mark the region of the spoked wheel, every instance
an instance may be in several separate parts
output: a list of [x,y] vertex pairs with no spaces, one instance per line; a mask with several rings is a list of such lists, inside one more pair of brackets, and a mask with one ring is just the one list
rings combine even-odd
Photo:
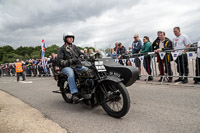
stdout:
[[120,118],[127,114],[129,110],[130,106],[130,98],[127,90],[123,83],[119,82],[120,83],[116,83],[112,81],[108,81],[101,84],[101,100],[103,109],[111,116],[116,118]]
[[60,88],[60,89],[63,99],[66,101],[64,102],[71,103],[73,102],[72,95],[70,92],[69,85],[68,87],[68,83],[66,80]]

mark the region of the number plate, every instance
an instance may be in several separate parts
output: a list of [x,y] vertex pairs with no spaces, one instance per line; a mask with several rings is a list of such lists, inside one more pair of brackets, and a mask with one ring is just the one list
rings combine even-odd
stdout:
[[101,72],[106,71],[106,70],[103,64],[103,61],[95,61],[95,66],[98,72]]

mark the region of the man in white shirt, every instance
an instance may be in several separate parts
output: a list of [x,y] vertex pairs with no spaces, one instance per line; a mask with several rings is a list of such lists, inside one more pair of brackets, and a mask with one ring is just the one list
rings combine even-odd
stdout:
[[[198,49],[197,50],[196,65],[196,76],[200,76],[200,38],[197,45]],[[200,83],[200,78],[195,77],[193,80],[194,80],[194,84],[198,84],[199,81]]]
[[174,30],[174,33],[176,37],[173,40],[173,44],[174,50],[178,52],[179,54],[179,55],[175,62],[177,63],[177,69],[180,77],[176,80],[174,81],[177,82],[183,81],[181,82],[186,83],[188,82],[188,78],[187,77],[184,77],[184,80],[183,77],[183,73],[184,75],[185,76],[188,76],[189,71],[188,66],[188,60],[187,55],[186,53],[188,49],[186,48],[189,48],[191,43],[191,42],[188,37],[189,36],[184,35],[180,33],[180,27],[176,27],[172,30]]

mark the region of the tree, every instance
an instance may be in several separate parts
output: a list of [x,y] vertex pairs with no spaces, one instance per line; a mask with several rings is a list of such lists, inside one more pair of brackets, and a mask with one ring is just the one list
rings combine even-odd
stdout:
[[5,54],[3,57],[2,61],[0,62],[5,63],[12,63],[16,61],[16,59],[23,59],[23,56],[18,55],[14,53],[10,53],[12,52]]
[[16,55],[17,54],[23,56],[27,55],[26,54],[30,56],[31,54],[34,50],[34,48],[32,47],[23,47],[21,46],[19,47],[15,50]]
[[33,59],[37,59],[41,58],[41,50],[36,50],[32,52],[31,57]]
[[105,54],[106,52],[107,54],[110,52],[110,48],[106,48],[105,50]]
[[47,57],[51,55],[53,53],[57,53],[59,48],[59,45],[58,47],[55,43],[54,45],[52,45],[46,48],[45,51],[45,56]]
[[10,53],[14,53],[14,50],[11,46],[7,45],[6,46],[0,47],[0,61],[2,61],[4,57],[4,55]]
[[2,48],[5,53],[14,52],[14,51],[13,47],[12,47],[8,45],[4,46]]

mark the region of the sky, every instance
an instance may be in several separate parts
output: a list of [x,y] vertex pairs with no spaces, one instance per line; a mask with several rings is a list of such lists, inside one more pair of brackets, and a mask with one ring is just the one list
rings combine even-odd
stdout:
[[93,0],[0,0],[0,46],[10,45],[14,48],[21,46],[39,46],[42,38],[44,39],[47,47],[53,44],[60,46],[64,45],[63,38],[63,33],[70,31],[74,33],[75,37],[75,41],[74,44],[81,47],[94,47],[99,49],[102,48],[114,47],[115,42],[120,42],[126,47],[131,46],[134,34],[139,34],[141,41],[144,36],[150,36],[150,41],[154,41],[157,36],[157,31],[160,30],[165,31],[167,37],[171,39],[174,37],[173,30],[174,26],[180,26],[182,34],[186,34],[192,42],[197,42],[200,37],[200,0],[149,0]]

